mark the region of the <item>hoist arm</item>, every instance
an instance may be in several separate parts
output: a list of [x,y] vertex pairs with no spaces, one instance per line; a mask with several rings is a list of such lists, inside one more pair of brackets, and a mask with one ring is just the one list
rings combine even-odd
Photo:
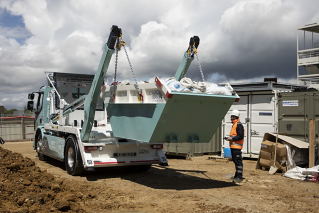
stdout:
[[190,41],[188,49],[185,52],[181,62],[176,72],[175,76],[174,76],[176,80],[180,81],[185,75],[191,63],[194,59],[194,54],[197,53],[197,47],[199,46],[200,40],[198,36],[195,36],[190,38]]
[[89,137],[91,132],[95,114],[97,100],[103,83],[104,78],[108,68],[114,49],[117,39],[121,36],[122,32],[121,29],[114,25],[113,25],[107,42],[105,45],[98,69],[96,73],[89,92],[85,99],[84,106],[84,121],[83,126],[81,132],[81,141],[85,142],[89,141]]

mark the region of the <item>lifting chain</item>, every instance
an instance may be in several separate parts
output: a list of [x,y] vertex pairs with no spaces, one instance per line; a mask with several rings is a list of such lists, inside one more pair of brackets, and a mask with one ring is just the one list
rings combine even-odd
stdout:
[[115,49],[116,53],[115,66],[114,82],[115,84],[116,82],[117,69],[118,59],[118,53],[120,50],[120,46],[119,49],[117,44],[116,47],[116,51]]
[[139,88],[138,83],[133,70],[129,57],[126,50],[125,46],[123,45],[124,50],[128,60],[132,73],[135,80],[135,85],[134,85],[137,90],[139,90]]
[[202,81],[205,82],[205,80],[201,65],[198,57],[198,54],[197,53],[195,54],[198,62],[200,73],[201,73]]
[[119,37],[117,40],[116,48],[116,52],[115,69],[115,73],[114,82],[116,82],[117,65],[118,61],[118,51],[122,50],[121,49],[121,47],[123,47],[129,64],[131,70],[135,81],[135,85],[134,86],[138,91],[139,89],[138,85],[137,80],[134,73],[130,60],[126,50],[125,45],[126,44],[122,38],[123,37]]

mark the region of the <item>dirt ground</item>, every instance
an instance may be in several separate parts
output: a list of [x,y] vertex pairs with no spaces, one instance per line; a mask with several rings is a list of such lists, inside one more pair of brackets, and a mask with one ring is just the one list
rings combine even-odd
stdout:
[[64,167],[64,163],[54,160],[43,162],[38,160],[35,152],[32,148],[32,142],[8,142],[0,146],[0,212],[57,212],[61,211],[78,212],[318,212],[319,192],[319,183],[299,181],[286,178],[280,173],[269,175],[267,171],[255,170],[256,160],[244,160],[244,173],[245,181],[239,185],[233,184],[230,179],[235,170],[233,163],[220,160],[212,160],[207,157],[194,158],[190,160],[182,159],[169,159],[169,167],[162,167],[154,164],[148,172],[129,173],[118,167],[102,169],[94,172],[87,172],[81,176],[74,177],[67,174]]

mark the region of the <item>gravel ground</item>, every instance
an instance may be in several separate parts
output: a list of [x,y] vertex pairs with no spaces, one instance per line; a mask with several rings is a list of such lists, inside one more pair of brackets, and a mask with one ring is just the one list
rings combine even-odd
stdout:
[[244,160],[244,173],[245,181],[239,185],[233,184],[230,178],[235,172],[234,163],[223,160],[210,160],[207,156],[195,158],[190,160],[169,158],[169,167],[162,167],[154,164],[148,172],[128,173],[119,167],[100,169],[94,172],[87,172],[80,176],[75,177],[67,175],[63,163],[52,159],[44,162],[38,160],[35,152],[32,148],[32,142],[8,142],[0,146],[0,212],[58,212],[62,211],[75,212],[203,212],[318,212],[319,192],[319,183],[314,183],[294,180],[283,177],[280,172],[270,176],[267,171],[255,170],[256,160]]

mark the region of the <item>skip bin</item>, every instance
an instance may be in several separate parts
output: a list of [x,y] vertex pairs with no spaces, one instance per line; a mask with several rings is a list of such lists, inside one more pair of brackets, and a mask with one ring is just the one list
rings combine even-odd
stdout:
[[[112,129],[113,133],[115,137],[130,139],[145,142],[193,142],[208,143],[211,139],[217,129],[220,125],[221,121],[235,100],[240,98],[236,94],[231,96],[206,94],[200,93],[194,93],[172,92],[157,77],[154,84],[148,84],[147,88],[142,89],[142,93],[146,95],[149,94],[155,95],[154,91],[150,94],[149,90],[156,90],[163,101],[161,102],[159,98],[153,98],[157,103],[150,102],[136,103],[130,103],[131,97],[124,98],[132,94],[128,88],[122,87],[122,92],[117,87],[112,93],[111,88],[108,94],[109,98],[105,101],[105,105]],[[117,98],[118,93],[123,96]],[[121,101],[116,102],[117,99]]]

